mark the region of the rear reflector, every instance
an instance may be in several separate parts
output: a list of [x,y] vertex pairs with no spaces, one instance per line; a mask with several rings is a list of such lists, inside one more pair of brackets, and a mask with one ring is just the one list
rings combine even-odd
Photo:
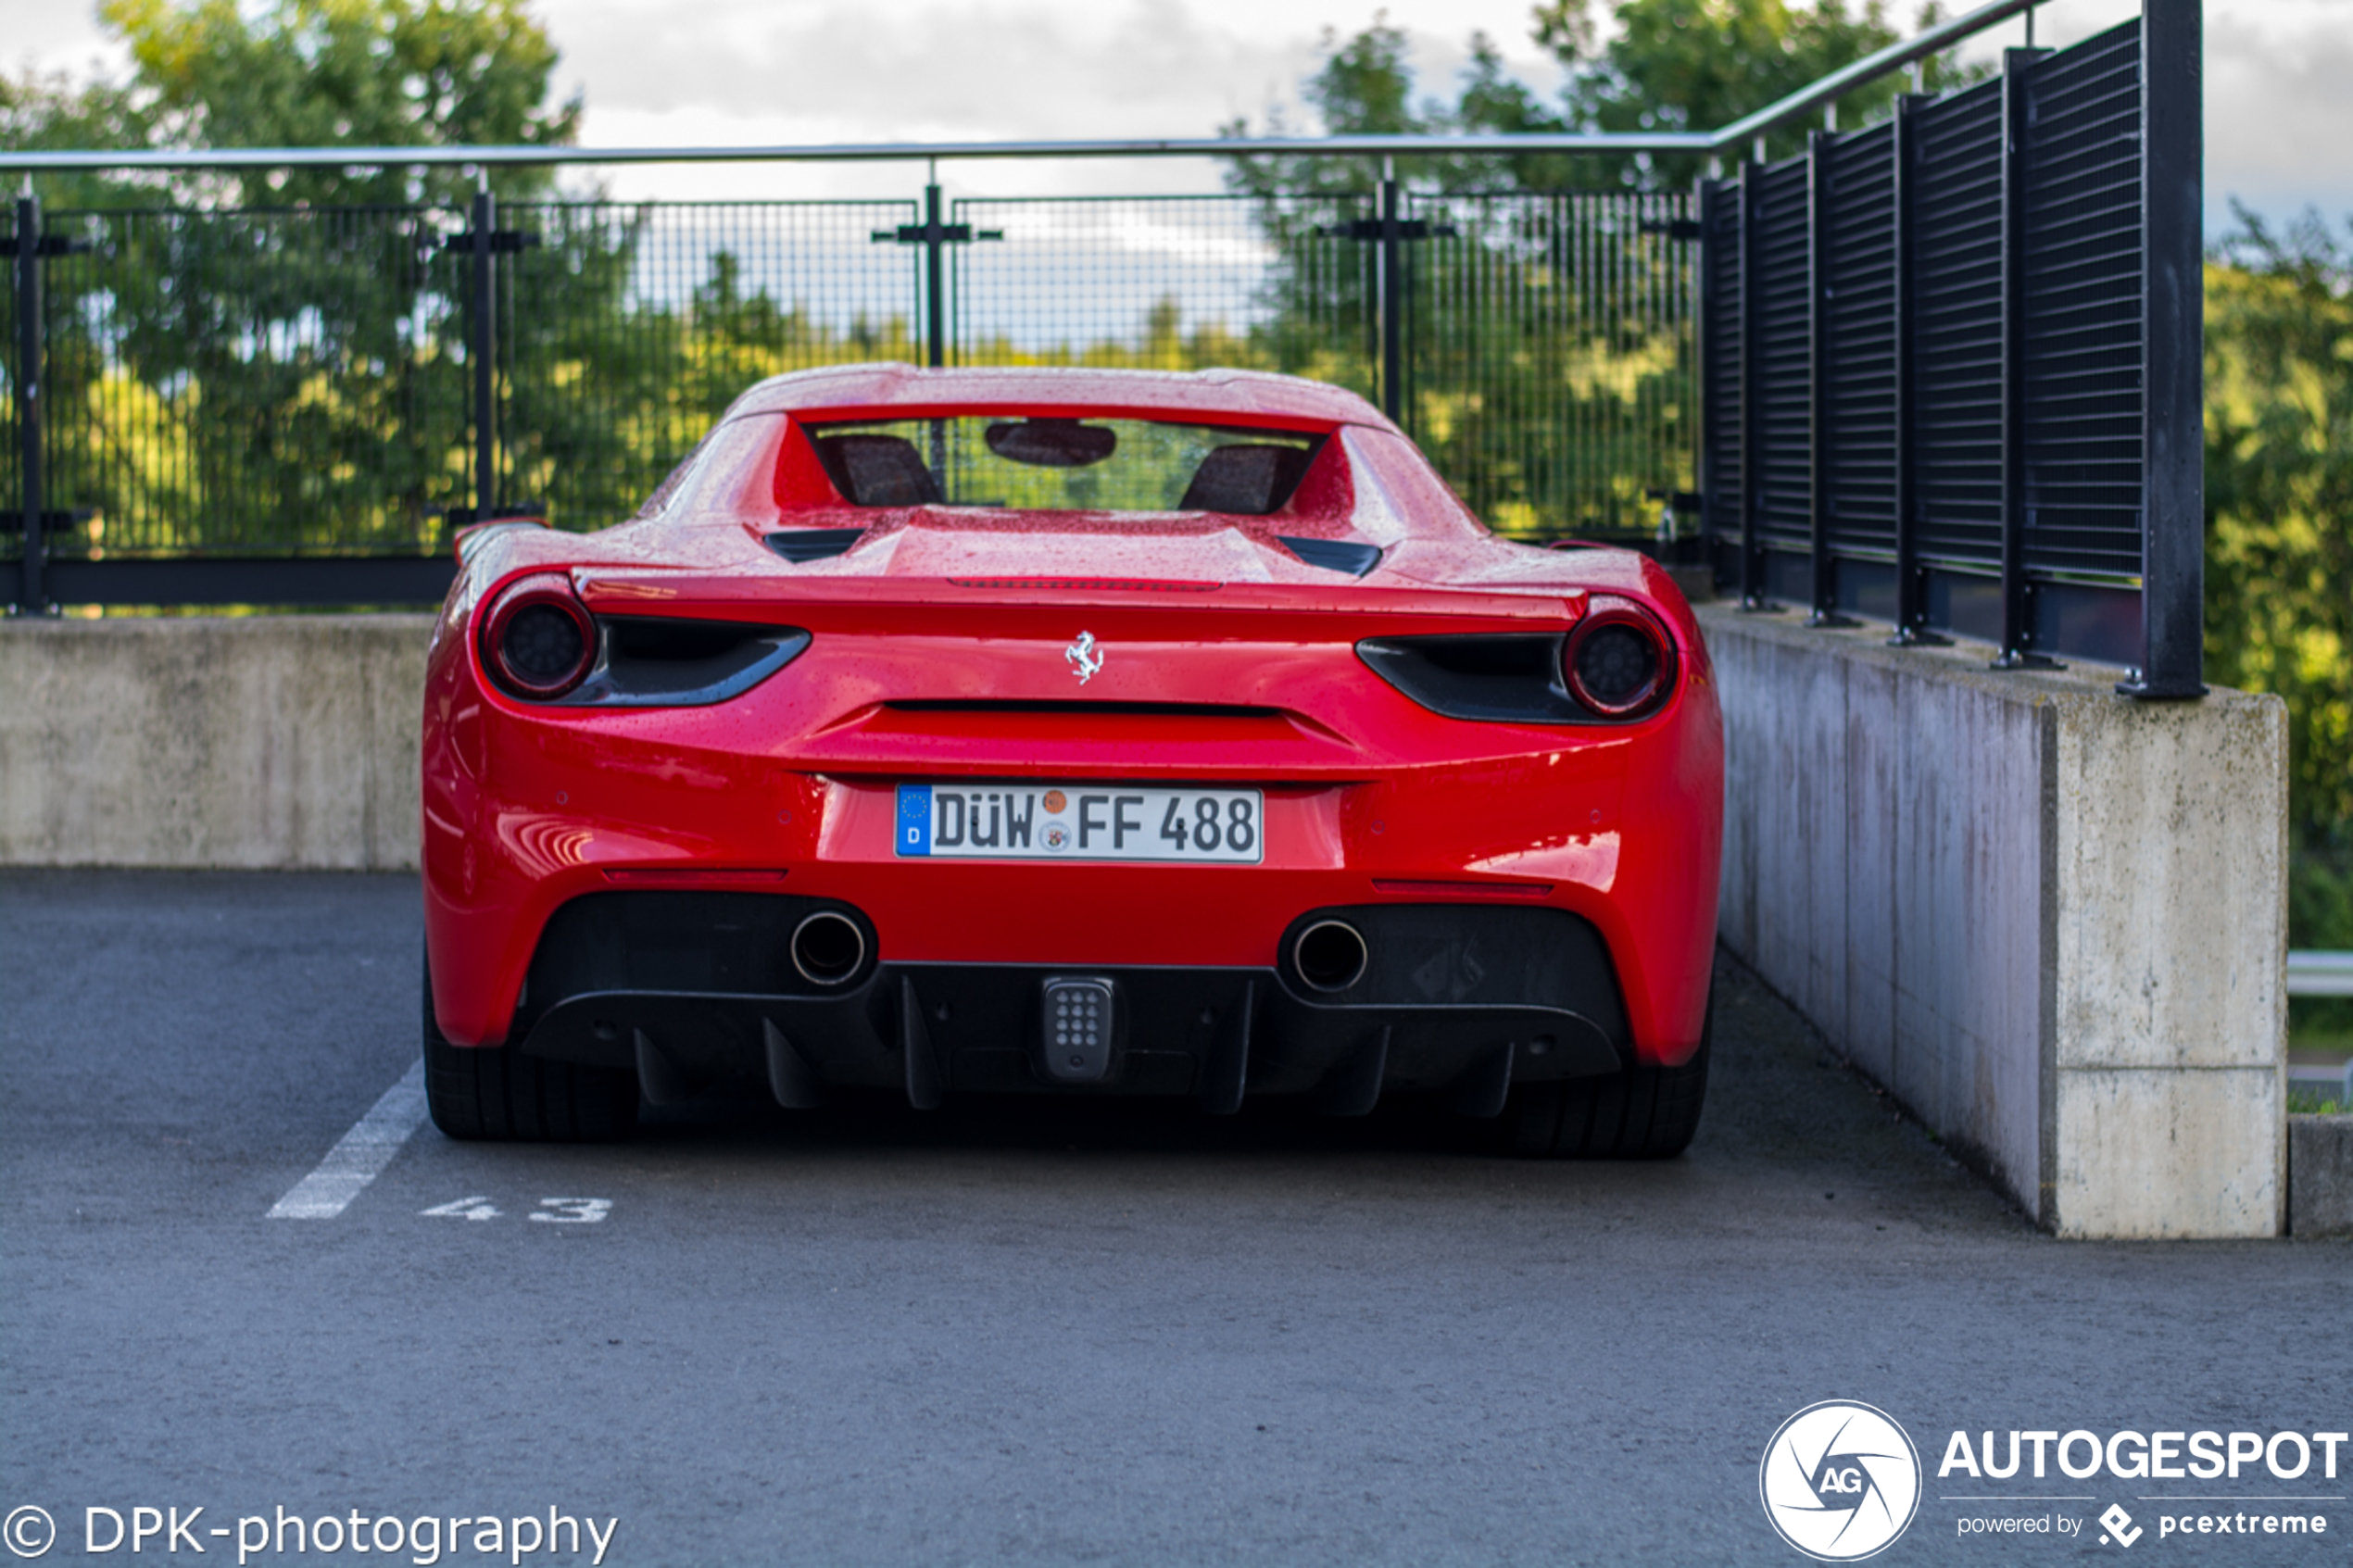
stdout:
[[965,588],[1069,592],[1207,593],[1223,587],[1223,582],[1205,581],[1073,577],[996,577],[950,579],[953,585]]
[[1375,878],[1373,884],[1376,891],[1385,894],[1454,897],[1541,898],[1551,895],[1553,884],[1535,884]]
[[1117,988],[1109,978],[1050,976],[1042,981],[1040,1051],[1049,1075],[1060,1082],[1087,1083],[1101,1081],[1107,1074],[1116,1026]]
[[678,887],[712,887],[754,888],[773,885],[786,879],[787,872],[783,870],[639,869],[609,869],[602,872],[607,881],[617,884]]

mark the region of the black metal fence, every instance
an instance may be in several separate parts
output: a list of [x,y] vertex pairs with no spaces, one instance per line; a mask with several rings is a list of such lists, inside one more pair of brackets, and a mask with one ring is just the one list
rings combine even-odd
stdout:
[[1995,641],[2013,667],[2071,653],[2133,665],[2127,689],[2153,697],[2195,695],[2199,686],[2202,535],[2196,8],[2171,5],[2064,51],[2008,50],[1999,77],[1942,99],[1903,99],[1893,121],[1845,135],[1817,132],[1806,154],[1703,186],[1705,532],[1723,580],[1753,605],[1787,598],[1827,623],[1854,609],[1895,621],[1902,642],[1957,632]]
[[19,202],[16,232],[38,236],[6,298],[10,331],[0,496],[25,499],[0,519],[0,586],[12,603],[406,602],[438,596],[452,529],[475,517],[532,510],[564,527],[597,528],[628,515],[737,392],[777,371],[862,360],[1278,370],[1353,386],[1396,414],[1483,517],[1522,536],[1632,533],[1655,523],[1655,494],[1689,489],[1696,456],[1695,249],[1686,198],[1656,195],[1423,195],[1389,184],[1362,199],[1151,198],[894,201],[731,204],[473,203],[470,209],[116,211],[47,214]]
[[[1996,79],[1937,99],[1903,99],[1894,119],[1680,194],[1428,194],[1386,179],[1364,196],[953,200],[742,204],[572,203],[444,209],[41,213],[19,202],[0,307],[0,599],[27,609],[59,603],[409,603],[439,595],[451,529],[467,519],[524,509],[585,529],[624,517],[739,390],[777,370],[862,360],[1279,370],[1353,386],[1393,414],[1490,523],[1524,537],[1648,533],[1662,496],[1701,504],[1701,544],[1749,604],[1794,599],[1828,623],[1855,609],[1894,620],[1900,642],[1960,633],[1994,639],[2011,667],[2072,653],[2132,663],[2137,695],[2188,696],[2199,689],[2202,599],[2199,15],[2195,0],[2154,0],[2147,16],[2063,52],[2010,50]],[[2020,8],[1998,0],[1723,130],[1680,140],[1719,150]]]

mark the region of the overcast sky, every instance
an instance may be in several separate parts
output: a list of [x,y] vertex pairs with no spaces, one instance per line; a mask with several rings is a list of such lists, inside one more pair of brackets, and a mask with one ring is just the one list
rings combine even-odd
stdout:
[[[1258,121],[1278,102],[1299,121],[1296,85],[1315,65],[1326,28],[1351,32],[1373,19],[1363,0],[555,0],[536,6],[562,53],[560,83],[586,99],[585,143],[609,145],[1202,135],[1238,116]],[[2353,212],[2353,0],[2208,0],[2206,10],[2208,230],[2222,224],[2231,194],[2274,217],[2315,203],[2338,224]],[[1560,73],[1529,39],[1529,0],[1388,0],[1389,18],[1412,34],[1424,93],[1450,94],[1473,30],[1492,36],[1515,71],[1549,96]],[[923,181],[919,167],[885,164],[782,170],[733,166],[617,171],[608,179],[624,195],[900,194]],[[1070,166],[963,164],[944,170],[950,190],[969,194],[1215,190],[1215,167],[1191,161]],[[69,0],[0,0],[0,48],[42,69],[120,70],[121,62],[87,6]],[[2055,0],[2039,13],[2037,42],[2065,44],[2133,15],[2133,0]],[[1988,36],[1982,51],[2020,41],[2015,22]]]

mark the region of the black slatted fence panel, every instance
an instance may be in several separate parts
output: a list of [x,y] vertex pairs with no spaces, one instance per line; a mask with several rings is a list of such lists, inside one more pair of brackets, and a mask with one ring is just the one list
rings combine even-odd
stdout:
[[1822,294],[1822,473],[1827,536],[1834,550],[1892,556],[1895,544],[1898,452],[1894,134],[1889,123],[1856,136],[1833,140],[1824,150]]
[[2027,87],[2032,142],[2025,170],[2025,221],[2032,238],[2024,270],[2025,559],[2030,570],[2137,575],[2141,568],[2142,382],[2141,318],[2145,263],[2139,173],[2139,28],[2130,23],[2034,67]]
[[[17,371],[19,345],[14,277],[0,275],[0,511],[16,511],[22,504]],[[0,561],[20,557],[24,536],[20,527],[0,527]],[[11,256],[0,255],[0,266],[12,274],[15,263]]]
[[1818,133],[1806,156],[1705,183],[1702,437],[1709,558],[1753,600],[1807,596],[1818,619],[1859,608],[1897,620],[1901,642],[1948,631],[1997,640],[2002,668],[2028,667],[2064,652],[2135,666],[2120,688],[2144,697],[2197,695],[2200,605],[2197,364],[2196,228],[2199,19],[2195,0],[2149,0],[2150,13],[2064,51],[2008,50],[1998,76],[1947,96],[1902,100],[1894,120],[1846,134]]
[[1806,161],[1798,157],[1762,169],[1755,216],[1756,257],[1750,272],[1757,312],[1753,339],[1757,358],[1751,384],[1756,405],[1755,428],[1759,447],[1754,503],[1760,539],[1805,550],[1810,541],[1812,500],[1809,449],[1813,377],[1809,257],[1810,206]]
[[2001,554],[2003,371],[2001,84],[1992,81],[1919,111],[1914,164],[1912,323],[1915,530],[1920,558],[1929,563],[1997,567]]

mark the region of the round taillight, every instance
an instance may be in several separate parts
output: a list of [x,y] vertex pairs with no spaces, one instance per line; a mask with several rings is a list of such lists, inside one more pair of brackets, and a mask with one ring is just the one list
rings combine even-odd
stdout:
[[499,596],[484,626],[483,652],[484,662],[496,682],[512,695],[534,700],[551,700],[577,688],[594,666],[597,651],[597,626],[562,573],[539,573],[520,580]]
[[1670,686],[1674,669],[1672,649],[1663,630],[1652,617],[1630,605],[1599,608],[1581,621],[1566,641],[1563,653],[1563,677],[1569,692],[1583,706],[1604,718],[1622,719],[1635,717],[1655,705]]

